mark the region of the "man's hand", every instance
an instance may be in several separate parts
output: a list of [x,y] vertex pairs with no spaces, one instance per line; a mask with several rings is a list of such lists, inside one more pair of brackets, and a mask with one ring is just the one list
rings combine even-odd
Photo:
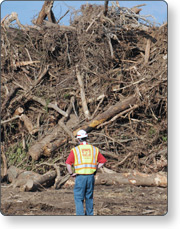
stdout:
[[78,175],[76,173],[72,173],[71,176],[72,177],[74,178]]

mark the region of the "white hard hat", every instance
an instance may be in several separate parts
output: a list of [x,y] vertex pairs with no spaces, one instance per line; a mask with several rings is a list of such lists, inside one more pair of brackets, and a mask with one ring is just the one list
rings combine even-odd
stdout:
[[87,132],[83,130],[79,130],[77,133],[77,138],[81,138],[79,139],[84,138],[88,137]]

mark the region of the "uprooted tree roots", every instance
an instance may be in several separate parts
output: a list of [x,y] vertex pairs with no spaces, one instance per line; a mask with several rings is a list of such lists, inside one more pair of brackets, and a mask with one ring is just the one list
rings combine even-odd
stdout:
[[8,168],[13,165],[21,169],[28,170],[43,174],[53,167],[48,164],[59,166],[61,176],[66,175],[65,162],[71,148],[77,144],[75,136],[78,129],[83,128],[89,133],[89,142],[98,147],[107,160],[106,167],[117,173],[135,169],[143,173],[149,173],[166,172],[167,168],[167,24],[157,27],[153,26],[144,18],[138,14],[137,6],[133,9],[123,8],[113,4],[105,14],[103,6],[91,5],[82,5],[82,7],[72,15],[70,26],[61,26],[54,21],[43,21],[33,26],[22,26],[18,28],[13,28],[2,22],[1,35],[1,92],[1,126],[2,176],[5,177]]

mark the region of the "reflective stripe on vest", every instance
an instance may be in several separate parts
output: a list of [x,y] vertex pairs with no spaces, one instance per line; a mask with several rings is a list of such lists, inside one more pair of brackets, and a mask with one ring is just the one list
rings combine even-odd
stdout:
[[98,148],[95,147],[91,145],[80,145],[72,149],[74,153],[75,160],[74,164],[75,170],[76,173],[81,174],[91,174],[95,172],[96,171],[97,161],[98,152]]

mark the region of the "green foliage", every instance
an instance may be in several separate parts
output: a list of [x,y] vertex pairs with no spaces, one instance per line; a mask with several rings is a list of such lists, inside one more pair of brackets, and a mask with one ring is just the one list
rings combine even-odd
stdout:
[[153,135],[157,132],[156,131],[152,126],[149,131],[149,135],[150,137],[155,136]]
[[49,98],[48,100],[47,98],[46,103],[45,109],[48,114],[48,105],[50,102]]
[[27,155],[26,150],[23,149],[22,142],[19,143],[12,147],[10,147],[6,153],[7,160],[8,162],[8,166],[15,165],[13,166],[18,166],[16,165],[22,164],[23,166],[23,162]]
[[162,136],[162,138],[163,142],[167,142],[167,136]]
[[64,95],[64,99],[69,99],[70,98],[70,94],[69,93],[65,93]]

